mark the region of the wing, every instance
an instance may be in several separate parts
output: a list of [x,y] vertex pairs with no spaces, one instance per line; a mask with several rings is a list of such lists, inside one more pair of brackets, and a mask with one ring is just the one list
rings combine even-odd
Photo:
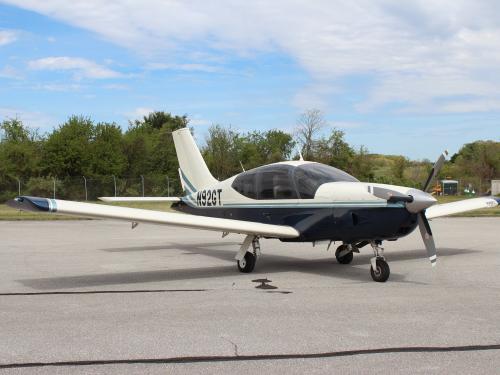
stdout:
[[35,197],[22,196],[6,203],[13,208],[29,211],[48,212],[96,218],[106,218],[126,221],[168,225],[207,230],[237,233],[260,235],[265,237],[282,238],[293,238],[297,237],[301,234],[292,227],[229,219],[190,215],[178,213],[162,212],[150,210],[86,203]]
[[178,197],[99,197],[98,199],[105,202],[179,202],[181,199]]
[[500,202],[500,198],[490,197],[482,197],[476,198],[463,200],[444,204],[440,204],[432,206],[426,210],[425,216],[429,219],[435,218],[478,209],[485,208],[492,208],[497,206]]

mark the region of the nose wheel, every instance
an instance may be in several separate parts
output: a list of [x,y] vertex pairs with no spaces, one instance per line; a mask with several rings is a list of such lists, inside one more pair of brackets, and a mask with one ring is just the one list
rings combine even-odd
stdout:
[[370,273],[373,280],[377,282],[383,282],[387,281],[390,275],[390,268],[383,255],[383,251],[384,249],[380,246],[381,242],[375,241],[371,243],[372,249],[373,247],[374,256],[371,260],[371,264]]
[[372,279],[377,282],[386,282],[390,275],[390,269],[388,264],[384,259],[380,258],[375,260],[375,269],[371,265],[370,271]]

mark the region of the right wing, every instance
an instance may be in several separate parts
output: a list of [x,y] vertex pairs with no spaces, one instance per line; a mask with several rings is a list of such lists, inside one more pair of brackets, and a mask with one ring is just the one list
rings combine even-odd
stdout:
[[477,198],[467,199],[455,202],[434,205],[426,209],[425,215],[428,219],[432,219],[438,217],[445,216],[468,211],[484,208],[491,208],[495,207],[499,204],[500,198],[490,197],[481,197]]
[[295,238],[301,234],[291,226],[267,224],[256,222],[184,214],[115,206],[104,205],[35,197],[22,196],[8,202],[9,206],[21,210],[64,214],[96,218],[104,218],[135,222],[169,225],[198,229],[255,235],[276,238]]

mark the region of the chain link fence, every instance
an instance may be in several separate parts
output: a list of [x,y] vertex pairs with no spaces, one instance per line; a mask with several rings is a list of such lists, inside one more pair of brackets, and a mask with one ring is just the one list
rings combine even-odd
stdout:
[[62,179],[47,177],[15,178],[5,178],[0,181],[0,202],[4,202],[18,195],[26,195],[55,198],[59,199],[83,201],[95,201],[102,196],[178,196],[183,192],[177,176],[175,177],[164,175],[141,175],[139,176],[125,177],[111,176],[87,177],[83,176],[79,177],[69,177]]
[[[0,202],[4,202],[18,195],[27,195],[79,201],[96,201],[99,196],[127,196],[131,197],[150,196],[178,196],[182,194],[182,188],[177,176],[173,177],[166,175],[141,175],[128,177],[107,176],[91,177],[69,177],[62,179],[47,177],[15,178],[4,178],[0,180]],[[491,192],[491,181],[469,180],[459,180],[455,189],[449,190],[445,188],[434,192],[438,195],[454,195],[479,196]],[[435,188],[431,186],[430,191]]]

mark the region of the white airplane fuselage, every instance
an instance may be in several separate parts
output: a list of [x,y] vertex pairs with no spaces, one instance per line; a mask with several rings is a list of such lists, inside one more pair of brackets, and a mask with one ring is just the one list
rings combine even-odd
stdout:
[[[360,182],[346,173],[331,167],[318,163],[299,161],[291,161],[272,164],[246,171],[228,179],[202,189],[195,190],[189,180],[181,173],[182,182],[187,194],[179,202],[172,205],[175,210],[196,215],[224,218],[271,224],[292,226],[302,234],[298,237],[286,241],[309,241],[330,240],[354,243],[365,241],[396,239],[412,232],[417,227],[417,215],[408,209],[412,202],[398,201],[389,201],[384,197],[374,195],[378,190],[396,192],[406,197],[418,190],[412,188],[382,184]],[[431,197],[428,201],[435,204],[435,199]],[[315,173],[319,174],[315,180]]]

